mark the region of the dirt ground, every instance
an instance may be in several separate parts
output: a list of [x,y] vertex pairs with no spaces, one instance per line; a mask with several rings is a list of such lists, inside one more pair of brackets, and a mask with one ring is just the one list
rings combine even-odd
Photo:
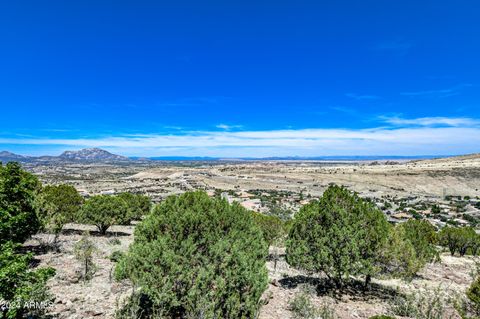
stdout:
[[[116,282],[113,278],[114,263],[108,257],[115,251],[126,251],[129,245],[133,240],[133,226],[114,226],[109,231],[108,236],[101,236],[96,233],[95,228],[91,226],[70,224],[66,227],[64,233],[59,237],[60,253],[54,252],[40,253],[35,256],[39,262],[39,266],[50,266],[56,269],[56,276],[48,281],[48,285],[55,298],[55,303],[49,314],[56,318],[114,318],[115,309],[123,297],[130,295],[132,287],[126,282]],[[94,255],[94,263],[97,269],[92,279],[85,282],[79,278],[82,270],[80,262],[75,258],[74,245],[82,238],[84,231],[90,231],[97,250]],[[34,246],[39,245],[39,240],[47,240],[49,236],[40,233],[25,244]]]
[[[53,318],[113,318],[118,304],[127,296],[131,294],[132,288],[127,282],[116,282],[112,277],[114,264],[108,257],[115,251],[126,251],[133,238],[133,226],[116,226],[111,228],[107,236],[101,236],[96,233],[94,227],[83,225],[69,224],[59,238],[60,252],[46,252],[37,250],[36,257],[40,266],[53,266],[57,271],[55,277],[49,280],[48,285],[55,297],[55,302],[49,313]],[[472,281],[471,275],[475,268],[475,263],[472,257],[452,257],[447,254],[442,254],[441,262],[427,265],[412,282],[406,282],[399,280],[373,280],[373,288],[367,293],[345,293],[341,296],[332,294],[328,289],[312,294],[312,301],[318,307],[327,304],[334,310],[337,317],[342,319],[353,318],[368,318],[373,315],[387,313],[389,306],[389,295],[399,289],[403,291],[415,291],[421,289],[433,290],[438,287],[448,294],[463,293]],[[271,253],[276,249],[281,257],[274,270],[274,261],[267,261],[267,268],[269,269],[270,283],[262,298],[266,300],[260,311],[259,319],[286,319],[291,318],[289,303],[300,290],[302,286],[310,286],[315,290],[322,282],[322,278],[306,274],[292,268],[285,262],[283,250],[271,247]],[[97,269],[93,278],[86,283],[79,279],[80,263],[74,258],[74,246],[86,230],[91,231],[93,240],[97,248],[94,259]],[[39,247],[39,239],[45,241],[48,235],[39,234],[25,244],[31,248]]]
[[441,254],[441,262],[428,264],[411,282],[395,279],[383,280],[373,279],[371,289],[365,293],[359,289],[347,289],[341,296],[328,290],[323,291],[318,289],[324,281],[319,277],[309,275],[292,268],[286,262],[280,248],[280,260],[275,271],[273,262],[267,263],[271,280],[268,288],[262,297],[268,302],[261,309],[259,319],[280,319],[291,318],[291,313],[289,305],[290,301],[308,285],[314,292],[311,296],[313,304],[318,308],[327,305],[333,310],[337,318],[343,319],[356,318],[366,319],[372,316],[389,313],[390,304],[397,292],[405,293],[414,292],[421,290],[433,292],[438,289],[447,296],[455,297],[459,294],[463,294],[472,281],[472,275],[475,268],[475,260],[471,257],[451,257],[448,253]]

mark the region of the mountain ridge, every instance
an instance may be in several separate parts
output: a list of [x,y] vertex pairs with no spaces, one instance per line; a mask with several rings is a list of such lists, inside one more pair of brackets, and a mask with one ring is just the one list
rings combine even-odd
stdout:
[[105,150],[98,148],[87,148],[74,151],[65,151],[58,156],[26,156],[17,154],[7,151],[0,151],[0,162],[18,161],[19,162],[92,162],[120,162],[131,161],[131,159],[127,157],[111,153]]
[[76,151],[66,151],[61,154],[59,158],[67,160],[80,161],[94,161],[98,160],[103,161],[125,161],[130,159],[127,157],[111,153],[105,150],[98,148],[86,148]]

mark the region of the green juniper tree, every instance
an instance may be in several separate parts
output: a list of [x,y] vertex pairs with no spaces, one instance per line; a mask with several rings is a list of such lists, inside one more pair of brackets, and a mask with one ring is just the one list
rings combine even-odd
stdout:
[[320,200],[306,205],[301,208],[300,212],[296,214],[290,229],[286,246],[287,250],[287,261],[291,266],[296,267],[312,272],[322,272],[340,288],[351,275],[364,275],[367,285],[372,275],[379,271],[377,264],[380,260],[379,250],[386,243],[389,227],[385,217],[374,205],[362,199],[357,194],[349,192],[346,188],[333,185],[326,190]]
[[62,184],[60,185],[46,185],[41,191],[38,197],[39,215],[43,228],[48,232],[54,234],[53,244],[55,245],[57,239],[65,224],[74,221],[77,217],[83,202],[83,198],[73,186]]
[[19,164],[15,162],[10,162],[4,166],[0,164],[0,244],[4,243],[7,241],[22,242],[38,231],[42,226],[37,214],[36,197],[41,188],[41,184],[35,176],[23,170]]
[[108,229],[113,225],[121,225],[130,223],[131,217],[129,211],[129,207],[123,199],[117,196],[101,195],[97,195],[88,199],[84,204],[80,212],[80,215],[78,221],[89,224],[95,225],[101,234],[105,235]]
[[447,226],[440,231],[438,235],[439,239],[439,243],[443,246],[448,248],[452,256],[457,252],[462,256],[466,254],[469,249],[472,254],[476,255],[479,245],[480,237],[475,231],[472,227],[451,227]]
[[[45,286],[46,280],[55,274],[54,268],[45,268],[35,269],[31,268],[32,255],[21,253],[19,249],[21,243],[37,232],[41,225],[37,214],[36,197],[41,187],[40,183],[35,176],[23,170],[18,163],[11,162],[3,166],[0,162],[0,300],[20,303],[32,300],[39,302],[49,301],[51,296]],[[30,310],[23,307],[13,307],[0,310],[0,317],[11,319],[28,317],[35,318],[41,314],[42,309]]]
[[117,195],[126,202],[129,209],[130,219],[133,220],[138,220],[149,213],[152,207],[152,203],[149,197],[144,195],[136,194],[126,192]]
[[381,267],[381,272],[392,277],[398,277],[411,280],[417,272],[425,265],[426,261],[423,259],[418,258],[417,253],[414,246],[408,238],[404,227],[398,225],[391,228],[387,241],[383,248],[381,249],[379,266]]
[[399,226],[404,229],[406,238],[410,241],[414,248],[416,252],[417,257],[427,262],[438,260],[439,256],[437,250],[435,246],[438,241],[436,229],[431,223],[426,220],[417,220],[411,219]]
[[[143,318],[163,317],[170,318],[254,318],[259,306],[259,299],[267,285],[268,278],[265,264],[268,248],[260,230],[255,224],[251,213],[237,204],[230,205],[227,201],[216,198],[210,198],[205,192],[190,192],[182,195],[169,197],[159,205],[135,228],[135,239],[128,252],[117,265],[116,274],[117,279],[128,278],[140,289],[137,295],[132,296],[132,304],[141,303]],[[123,311],[129,311],[127,306]]]

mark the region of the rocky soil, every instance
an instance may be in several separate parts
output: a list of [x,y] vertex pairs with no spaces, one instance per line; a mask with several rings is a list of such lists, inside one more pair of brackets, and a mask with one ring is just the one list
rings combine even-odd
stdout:
[[[130,295],[132,288],[127,282],[116,282],[113,277],[114,263],[108,257],[115,251],[126,251],[133,238],[133,226],[115,226],[110,229],[108,236],[98,236],[93,226],[69,224],[59,238],[60,252],[37,253],[36,258],[39,262],[39,266],[50,266],[56,269],[56,276],[48,281],[48,285],[55,298],[54,306],[50,310],[49,314],[56,318],[72,319],[89,318],[113,318],[117,306],[126,296]],[[92,235],[91,239],[95,243],[96,249],[94,256],[94,263],[97,269],[92,279],[86,282],[81,279],[82,268],[80,262],[75,258],[74,245],[82,238],[84,231],[90,231]],[[39,234],[25,244],[37,248],[40,242],[48,241],[50,236],[43,234]]]
[[[49,280],[48,285],[55,297],[55,302],[49,313],[53,318],[113,318],[118,304],[131,293],[132,287],[126,282],[116,282],[112,277],[114,263],[108,257],[115,251],[126,251],[133,238],[133,226],[113,226],[107,237],[98,235],[93,227],[83,225],[69,224],[59,239],[61,252],[45,252],[40,249],[39,241],[46,241],[49,237],[44,234],[37,235],[25,244],[34,250],[40,266],[53,266],[57,271],[55,277]],[[273,260],[267,262],[270,278],[270,283],[262,298],[266,301],[260,312],[259,319],[282,319],[291,318],[289,303],[300,290],[310,286],[313,291],[312,300],[317,307],[327,305],[334,310],[337,318],[368,318],[373,315],[386,313],[389,309],[389,304],[397,290],[402,291],[434,290],[438,288],[450,295],[462,294],[471,282],[476,265],[472,257],[460,258],[442,254],[442,262],[428,265],[412,282],[397,280],[374,280],[372,289],[366,293],[359,289],[349,288],[341,295],[330,289],[325,289],[323,278],[303,273],[288,266],[284,259],[284,253],[282,249],[271,247],[271,254],[276,250],[280,257],[275,269]],[[90,281],[84,282],[80,279],[81,266],[74,256],[74,246],[82,237],[82,233],[90,230],[97,249],[94,260],[98,270]]]
[[[260,311],[259,319],[279,319],[292,318],[289,303],[295,296],[307,287],[314,292],[310,295],[314,304],[318,309],[326,305],[332,310],[337,318],[342,319],[357,318],[366,319],[372,316],[382,314],[388,314],[395,299],[398,293],[402,294],[423,291],[433,293],[439,291],[447,297],[455,298],[463,294],[472,281],[472,276],[476,270],[475,261],[472,257],[451,257],[448,253],[441,254],[441,262],[429,264],[410,283],[399,279],[380,280],[374,279],[370,290],[365,292],[359,287],[346,288],[341,294],[332,289],[325,288],[325,282],[324,278],[303,273],[288,266],[280,249],[280,260],[275,271],[273,262],[267,263],[271,280],[268,288],[262,297],[267,301]],[[453,309],[448,309],[445,314],[445,318],[461,318],[456,316],[450,317]]]

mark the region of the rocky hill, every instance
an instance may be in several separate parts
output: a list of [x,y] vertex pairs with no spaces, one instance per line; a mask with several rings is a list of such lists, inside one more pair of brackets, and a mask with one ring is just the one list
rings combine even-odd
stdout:
[[131,159],[127,157],[114,154],[102,149],[96,148],[89,148],[76,151],[66,151],[58,156],[42,156],[38,157],[28,156],[24,156],[5,151],[0,152],[0,162],[4,162],[15,161],[25,163],[48,163],[71,162],[121,162],[130,161]]
[[0,162],[19,161],[25,161],[29,159],[29,157],[16,154],[6,151],[1,151],[0,154]]
[[62,153],[59,157],[60,159],[72,161],[86,161],[90,162],[103,161],[126,161],[130,158],[110,153],[105,150],[97,148],[88,148],[77,151],[66,151]]

